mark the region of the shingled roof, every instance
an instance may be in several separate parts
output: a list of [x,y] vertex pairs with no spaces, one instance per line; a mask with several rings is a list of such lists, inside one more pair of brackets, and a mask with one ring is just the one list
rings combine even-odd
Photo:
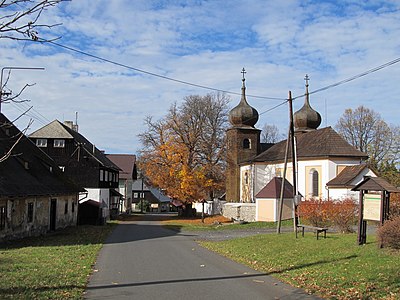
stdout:
[[5,160],[0,162],[0,197],[15,197],[38,196],[51,196],[71,194],[86,190],[76,186],[67,179],[52,159],[42,151],[4,116],[1,112],[0,115],[0,152],[2,156],[12,148],[10,155]]
[[329,181],[326,185],[329,187],[340,187],[351,188],[355,186],[355,184],[353,184],[354,179],[364,170],[369,167],[365,164],[359,164],[361,165],[346,166],[336,177]]
[[361,182],[355,186],[352,190],[355,191],[365,190],[378,191],[386,191],[395,193],[399,193],[400,191],[400,190],[392,185],[383,178],[379,177],[367,177]]
[[103,151],[101,151],[94,146],[96,145],[93,144],[82,135],[78,132],[74,130],[62,123],[57,120],[54,121],[39,129],[28,136],[31,138],[52,138],[56,139],[59,138],[70,139],[74,139],[77,144],[79,144],[86,153],[98,161],[101,165],[118,171],[120,168],[107,158]]
[[[366,154],[358,150],[346,141],[335,131],[330,127],[323,128],[300,134],[296,136],[296,142],[297,156],[298,160],[302,160],[318,158],[322,158],[343,157],[364,160],[368,158]],[[247,162],[263,162],[276,163],[283,162],[284,160],[286,148],[286,139],[276,144],[249,161]],[[291,160],[292,154],[290,147],[289,148],[288,160]]]
[[106,157],[109,159],[121,169],[119,173],[119,178],[122,179],[133,179],[133,173],[136,160],[136,156],[131,154],[106,154]]

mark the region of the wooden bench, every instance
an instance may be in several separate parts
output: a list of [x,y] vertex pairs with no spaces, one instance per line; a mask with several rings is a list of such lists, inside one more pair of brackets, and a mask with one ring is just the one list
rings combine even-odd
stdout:
[[[306,229],[310,230],[316,233],[317,241],[319,238],[319,233],[324,233],[324,238],[326,238],[326,232],[328,229],[329,228],[321,227],[317,227],[306,225],[304,225],[298,224],[297,227],[298,230],[300,228],[302,231],[302,236],[304,237],[305,228]],[[297,229],[296,231],[296,238],[297,236]]]

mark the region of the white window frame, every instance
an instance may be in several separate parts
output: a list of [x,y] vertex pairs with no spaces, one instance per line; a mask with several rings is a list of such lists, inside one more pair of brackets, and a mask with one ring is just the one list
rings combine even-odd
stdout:
[[53,144],[54,148],[64,148],[65,146],[65,140],[63,139],[55,139]]
[[47,147],[47,139],[37,139],[36,142],[36,146],[39,147]]

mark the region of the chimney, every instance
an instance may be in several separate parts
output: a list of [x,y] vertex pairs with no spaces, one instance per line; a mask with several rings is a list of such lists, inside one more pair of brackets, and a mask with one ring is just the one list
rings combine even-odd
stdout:
[[77,132],[78,132],[78,125],[74,124],[73,121],[64,121],[64,125],[65,125],[69,128]]

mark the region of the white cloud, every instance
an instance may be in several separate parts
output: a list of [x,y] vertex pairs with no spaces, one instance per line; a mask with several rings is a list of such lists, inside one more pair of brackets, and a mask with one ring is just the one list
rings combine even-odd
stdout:
[[[51,30],[51,36],[63,36],[59,43],[129,66],[197,84],[240,93],[241,84],[241,68],[247,68],[246,94],[286,98],[290,89],[295,97],[304,93],[304,76],[307,72],[311,76],[310,89],[315,90],[370,69],[400,56],[400,20],[399,5],[392,1],[370,1],[365,4],[347,0],[340,5],[327,1],[265,1],[261,0],[243,1],[113,1],[68,1],[54,9],[50,9],[42,16],[44,22],[64,24]],[[16,89],[23,84],[36,82],[35,86],[26,91],[25,96],[32,102],[19,106],[33,105],[35,110],[29,114],[41,119],[73,120],[78,111],[80,131],[98,147],[112,153],[133,153],[140,147],[137,134],[144,131],[143,118],[151,114],[156,118],[163,116],[174,101],[182,101],[183,97],[192,94],[205,94],[211,91],[180,84],[138,72],[53,46],[2,40],[0,52],[1,64],[10,66],[45,67],[45,71],[14,71],[9,84]],[[399,66],[395,65],[378,72],[335,88],[311,96],[311,105],[323,115],[323,125],[334,125],[346,107],[355,108],[362,104],[379,112],[388,123],[398,124],[397,105]],[[287,131],[288,114],[286,105],[261,115],[257,126],[261,128],[265,122],[278,125],[283,133]],[[261,113],[280,103],[276,100],[249,98],[249,102]],[[3,112],[11,118],[21,113],[14,105],[3,105]],[[300,98],[294,101],[294,110],[301,108],[304,99]],[[231,94],[231,106],[235,106],[241,97]],[[32,129],[36,129],[44,124],[37,120]],[[27,123],[26,117],[18,122],[20,127]]]

